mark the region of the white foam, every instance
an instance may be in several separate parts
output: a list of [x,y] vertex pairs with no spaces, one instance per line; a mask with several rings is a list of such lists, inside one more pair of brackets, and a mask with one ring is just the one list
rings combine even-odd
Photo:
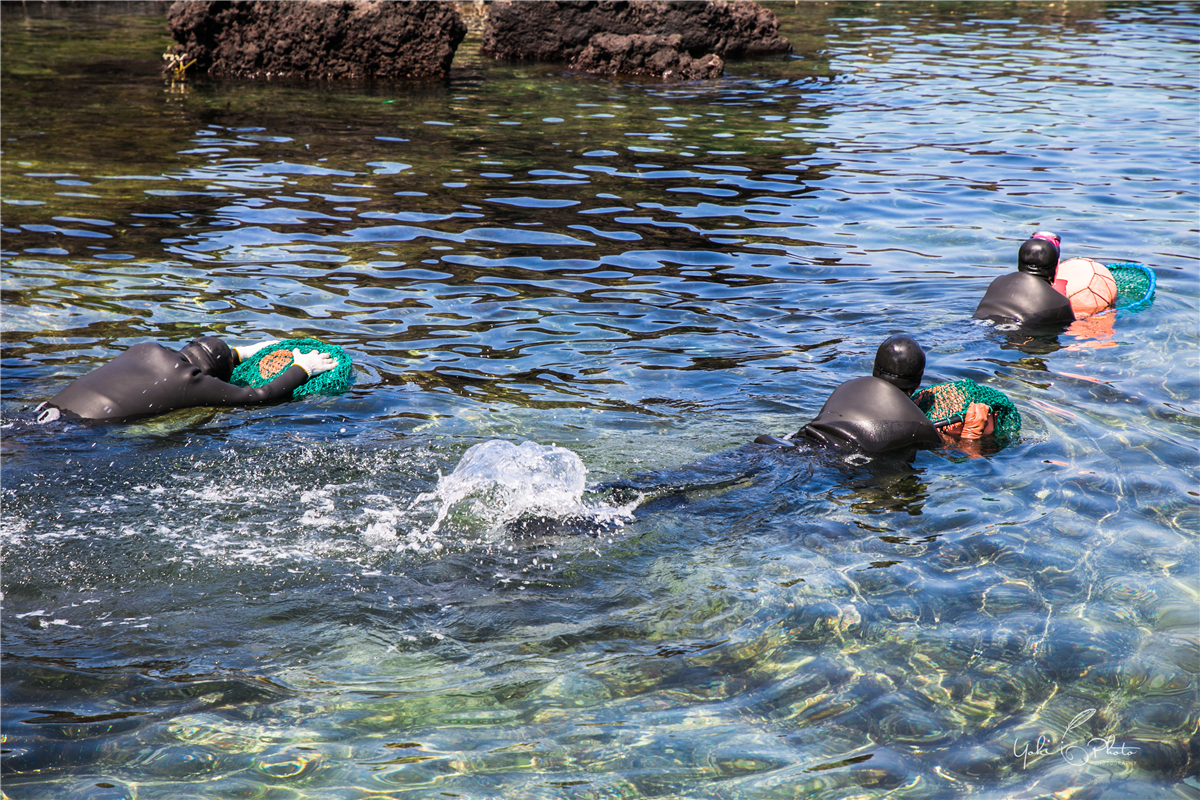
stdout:
[[[601,528],[623,525],[636,505],[613,507],[598,501],[583,503],[587,472],[578,454],[562,447],[494,440],[474,446],[464,454],[450,475],[440,475],[436,488],[415,497],[400,487],[411,486],[413,472],[428,474],[446,456],[426,450],[356,454],[348,459],[356,474],[345,483],[305,480],[302,472],[258,468],[254,458],[231,454],[234,464],[225,463],[220,475],[212,474],[213,462],[197,460],[163,478],[125,487],[110,495],[82,492],[66,500],[68,511],[55,519],[15,513],[0,517],[0,546],[46,548],[83,539],[92,544],[140,537],[175,546],[160,557],[188,566],[241,563],[250,565],[299,564],[325,560],[372,559],[369,550],[431,555],[483,546],[510,546],[516,537],[506,524],[526,516],[568,519]],[[328,455],[328,451],[292,453],[291,466]]]
[[436,519],[427,529],[430,534],[437,532],[451,514],[466,516],[468,524],[477,522],[495,532],[509,522],[530,514],[560,519],[581,517],[609,524],[620,524],[630,516],[633,506],[614,507],[603,504],[585,504],[582,499],[586,484],[586,468],[577,454],[563,447],[526,442],[518,446],[503,440],[492,440],[473,446],[467,451],[449,476],[441,476],[434,492],[418,495],[412,506],[431,501],[439,502]]

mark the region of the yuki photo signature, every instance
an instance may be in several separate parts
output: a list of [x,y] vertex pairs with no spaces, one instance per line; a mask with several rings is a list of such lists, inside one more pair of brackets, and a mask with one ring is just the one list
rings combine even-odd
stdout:
[[1080,726],[1096,714],[1096,709],[1088,709],[1076,715],[1065,728],[1060,744],[1056,746],[1051,738],[1043,734],[1034,741],[1022,744],[1014,739],[1013,756],[1022,759],[1023,768],[1028,767],[1030,761],[1048,755],[1059,754],[1068,764],[1083,765],[1130,757],[1141,749],[1117,744],[1114,737],[1103,738],[1095,737],[1086,740],[1079,738],[1072,742],[1071,734],[1073,730]]

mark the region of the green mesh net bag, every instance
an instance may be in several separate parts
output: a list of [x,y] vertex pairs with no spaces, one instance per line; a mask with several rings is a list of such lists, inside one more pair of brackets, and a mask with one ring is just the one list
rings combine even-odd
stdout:
[[336,366],[331,370],[314,376],[293,391],[293,399],[315,394],[336,394],[346,391],[353,381],[354,372],[350,356],[341,348],[312,338],[285,340],[264,348],[237,366],[233,371],[230,382],[239,386],[259,387],[267,383],[293,364],[292,350],[299,349],[303,352],[315,350],[328,354],[336,360]]
[[1114,306],[1115,310],[1140,310],[1148,306],[1152,300],[1156,286],[1156,278],[1154,272],[1143,264],[1135,262],[1120,262],[1106,265],[1116,284],[1117,296]]
[[1021,419],[1017,408],[1005,394],[991,387],[981,386],[968,379],[937,384],[916,391],[911,395],[912,399],[933,423],[938,427],[961,420],[972,401],[987,404],[996,417],[994,434],[999,440],[1014,441],[1020,431]]

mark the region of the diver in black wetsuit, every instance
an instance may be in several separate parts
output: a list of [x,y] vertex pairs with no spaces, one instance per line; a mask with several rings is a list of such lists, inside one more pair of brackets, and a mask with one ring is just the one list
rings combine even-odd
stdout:
[[897,335],[886,340],[877,350],[872,376],[852,379],[838,386],[827,400],[814,420],[803,427],[791,441],[761,435],[755,441],[761,444],[793,445],[805,441],[822,447],[839,448],[854,447],[870,453],[879,453],[910,447],[938,447],[943,441],[934,425],[909,397],[919,387],[925,367],[925,353],[911,336]]
[[814,420],[800,430],[797,436],[825,447],[855,446],[867,452],[884,452],[912,446],[936,447],[943,443],[933,424],[911,399],[910,395],[920,386],[926,361],[924,351],[912,336],[896,335],[885,340],[877,350],[872,376],[852,379],[838,386],[827,400]]
[[332,369],[336,364],[330,356],[315,350],[304,354],[293,350],[294,363],[272,381],[258,388],[240,387],[227,382],[236,364],[275,342],[268,341],[252,346],[231,348],[219,338],[207,336],[196,339],[177,352],[151,342],[139,343],[101,367],[71,383],[52,398],[38,419],[40,423],[59,418],[59,410],[77,418],[118,422],[188,407],[247,405],[270,403],[286,399],[310,377]]
[[1015,321],[1029,325],[1045,325],[1068,324],[1076,319],[1069,300],[1052,286],[1058,264],[1059,250],[1054,241],[1041,237],[1053,235],[1039,233],[1022,244],[1018,256],[1018,271],[998,277],[990,285],[972,318],[1005,322]]
[[[841,384],[831,393],[815,419],[787,440],[761,434],[753,443],[784,448],[808,447],[875,454],[929,448],[972,441],[993,432],[996,418],[985,403],[971,403],[961,419],[938,429],[909,396],[918,389],[924,374],[925,353],[911,336],[899,335],[888,338],[877,350],[872,376],[855,378]],[[606,482],[594,490],[608,494],[610,502],[627,503],[649,495],[654,497],[654,504],[639,504],[639,514],[685,502],[688,491],[698,490],[719,491],[770,469],[773,462],[761,458],[762,451],[749,445],[712,456],[683,468],[667,468]]]

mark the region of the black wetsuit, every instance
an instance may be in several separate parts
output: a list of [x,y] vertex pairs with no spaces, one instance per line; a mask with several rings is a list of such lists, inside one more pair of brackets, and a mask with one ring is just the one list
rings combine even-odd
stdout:
[[856,446],[867,452],[878,453],[909,447],[938,447],[943,443],[933,424],[908,396],[894,385],[882,379],[868,376],[853,379],[842,384],[834,390],[814,420],[802,428],[796,436],[827,447]]
[[1068,299],[1044,280],[1034,275],[1021,272],[1014,272],[996,278],[990,285],[973,316],[976,319],[990,319],[998,321],[1016,321],[1032,325],[1066,324],[1074,321],[1075,317]]
[[155,343],[145,342],[135,345],[103,366],[71,383],[50,400],[50,405],[81,418],[110,421],[122,421],[187,407],[249,405],[268,403],[290,398],[293,391],[309,378],[304,368],[294,364],[273,380],[258,388],[239,387],[203,373],[180,353]]

